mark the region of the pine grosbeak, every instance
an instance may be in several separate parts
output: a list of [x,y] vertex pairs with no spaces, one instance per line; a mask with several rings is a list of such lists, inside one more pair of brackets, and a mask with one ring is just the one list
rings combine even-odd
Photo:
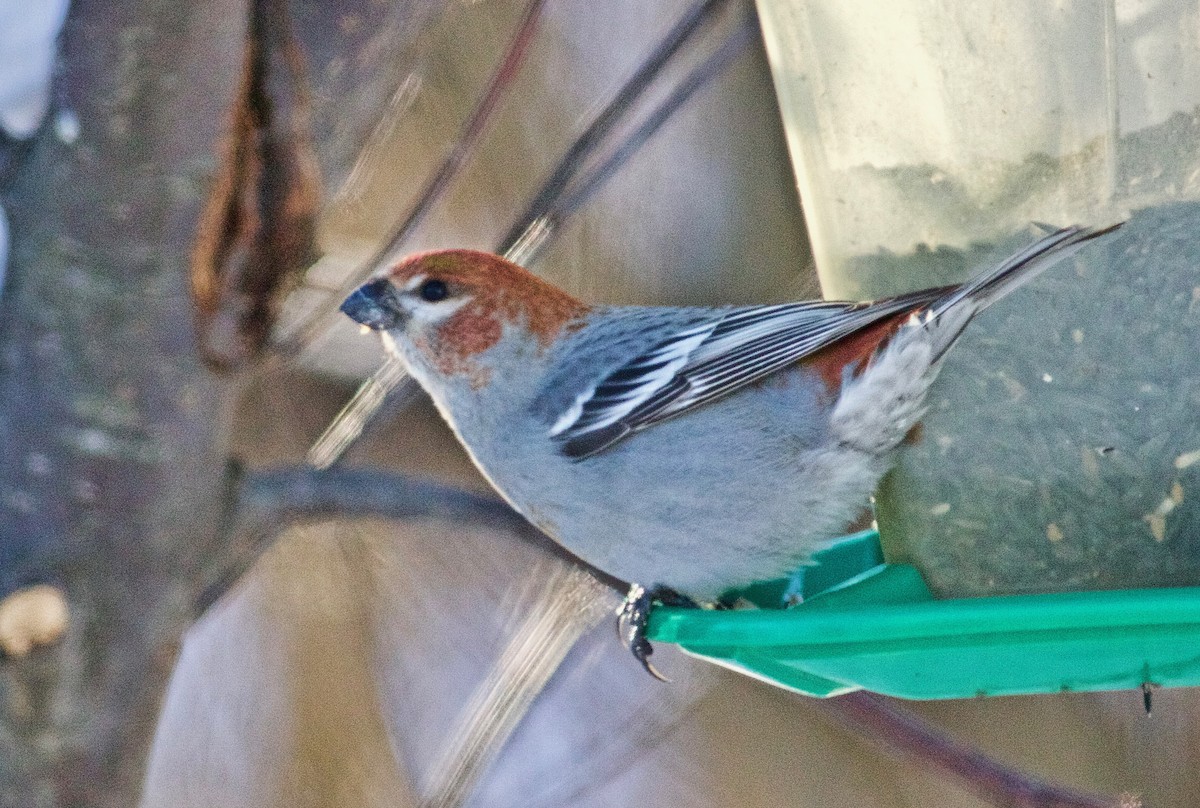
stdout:
[[924,290],[870,303],[820,301],[721,308],[589,306],[501,257],[467,250],[434,251],[409,258],[358,288],[342,305],[342,312],[381,334],[387,350],[398,356],[436,404],[482,472],[519,512],[579,557],[623,580],[659,585],[696,601],[715,602],[726,590],[787,575],[842,530],[866,506],[896,447],[919,421],[942,357],[974,315],[1095,237],[1113,230],[1069,227],[1049,235],[963,285]]

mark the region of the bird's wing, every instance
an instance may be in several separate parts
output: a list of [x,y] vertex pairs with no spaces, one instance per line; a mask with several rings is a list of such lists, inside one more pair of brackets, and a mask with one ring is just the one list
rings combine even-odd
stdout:
[[604,450],[631,433],[728,394],[821,350],[838,340],[883,319],[921,307],[944,294],[947,289],[932,289],[873,303],[856,303],[816,301],[715,311],[713,318],[686,326],[613,371],[582,393],[555,421],[549,432],[563,454],[579,460]]

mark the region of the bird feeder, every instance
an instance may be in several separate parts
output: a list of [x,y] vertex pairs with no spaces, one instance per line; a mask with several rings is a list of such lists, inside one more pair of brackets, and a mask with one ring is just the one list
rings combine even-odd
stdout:
[[695,656],[807,695],[825,697],[861,689],[903,698],[932,699],[1200,685],[1200,587],[1190,587],[1058,593],[936,600],[917,569],[908,564],[884,564],[877,533],[869,531],[850,537],[816,556],[817,565],[806,570],[801,583],[803,602],[789,608],[773,608],[791,582],[782,580],[757,586],[742,595],[766,608],[722,611],[658,607],[652,611],[649,638],[674,643]]
[[894,2],[865,15],[852,4],[810,0],[758,0],[764,35],[820,279],[827,298],[867,299],[956,281],[1031,239],[1037,223],[1101,225],[1128,218],[1120,234],[1049,272],[979,317],[949,355],[931,395],[923,432],[907,445],[877,495],[879,537],[859,535],[822,560],[801,606],[745,613],[655,611],[652,634],[712,659],[816,696],[858,687],[917,698],[1196,684],[1195,643],[1200,605],[1200,334],[1200,83],[1200,8],[1171,2],[1153,9],[1109,3],[978,2],[932,15],[916,0]]

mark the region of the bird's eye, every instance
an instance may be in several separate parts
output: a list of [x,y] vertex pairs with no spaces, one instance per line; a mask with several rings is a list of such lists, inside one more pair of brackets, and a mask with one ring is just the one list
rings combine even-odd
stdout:
[[437,302],[446,298],[449,294],[449,290],[445,282],[437,279],[430,279],[421,284],[418,291],[419,295],[424,301],[431,302]]

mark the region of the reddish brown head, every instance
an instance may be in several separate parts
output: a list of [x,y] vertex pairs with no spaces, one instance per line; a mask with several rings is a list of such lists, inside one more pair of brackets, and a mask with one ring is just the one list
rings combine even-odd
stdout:
[[361,324],[391,334],[395,340],[419,354],[434,368],[444,374],[470,373],[475,382],[486,383],[486,372],[472,361],[500,341],[506,325],[533,340],[541,349],[549,345],[568,325],[586,313],[588,306],[520,267],[492,254],[467,250],[448,250],[414,255],[356,291],[342,304],[342,311]]

